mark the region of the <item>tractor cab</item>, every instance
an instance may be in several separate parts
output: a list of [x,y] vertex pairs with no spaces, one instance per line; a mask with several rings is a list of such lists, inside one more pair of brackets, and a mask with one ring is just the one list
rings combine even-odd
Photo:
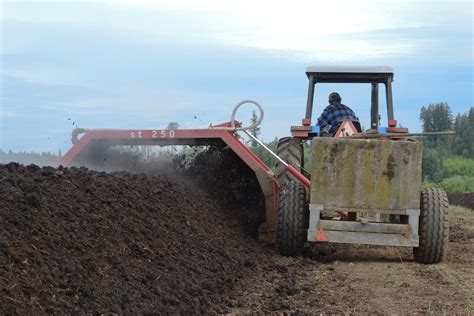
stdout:
[[[364,67],[344,67],[322,66],[310,66],[306,68],[306,74],[308,78],[308,91],[305,117],[302,120],[302,126],[291,126],[291,133],[293,137],[301,138],[305,139],[320,135],[321,133],[320,127],[312,124],[312,118],[314,101],[315,89],[317,83],[366,83],[371,84],[371,118],[370,129],[374,132],[408,132],[404,128],[403,131],[396,128],[397,122],[394,118],[392,94],[393,70],[391,67],[380,66]],[[385,88],[385,93],[386,97],[388,130],[384,128],[379,131],[379,123],[380,119],[379,112],[379,84],[383,84]],[[361,131],[359,126],[354,122],[359,133]],[[336,134],[340,134],[340,128]]]

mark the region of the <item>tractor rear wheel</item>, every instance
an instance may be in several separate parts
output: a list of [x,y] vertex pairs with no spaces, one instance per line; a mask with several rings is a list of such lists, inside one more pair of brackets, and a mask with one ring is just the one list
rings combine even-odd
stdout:
[[305,198],[305,188],[299,181],[289,180],[284,187],[280,188],[278,199],[277,234],[276,240],[279,253],[285,256],[295,256],[301,254],[305,243],[307,239],[307,231],[309,223],[309,213],[307,204]]
[[[291,137],[284,137],[279,140],[277,150],[277,155],[281,158],[286,162],[291,165],[299,171],[304,165],[304,154],[302,141],[299,139]],[[285,166],[280,163],[276,163],[276,174],[280,187],[285,186],[289,180],[293,180],[297,181],[295,177],[288,173]]]
[[414,254],[415,260],[419,263],[430,264],[442,261],[447,250],[449,233],[448,200],[445,192],[436,188],[430,188],[421,190],[419,229],[419,247],[414,247]]

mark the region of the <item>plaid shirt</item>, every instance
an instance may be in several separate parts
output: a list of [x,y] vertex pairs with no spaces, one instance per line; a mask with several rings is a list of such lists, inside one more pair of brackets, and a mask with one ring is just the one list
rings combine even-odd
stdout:
[[327,106],[321,115],[318,119],[317,124],[322,130],[326,125],[331,125],[329,133],[333,134],[337,131],[338,123],[345,120],[359,121],[358,117],[355,114],[350,108],[343,104],[336,102],[334,102]]

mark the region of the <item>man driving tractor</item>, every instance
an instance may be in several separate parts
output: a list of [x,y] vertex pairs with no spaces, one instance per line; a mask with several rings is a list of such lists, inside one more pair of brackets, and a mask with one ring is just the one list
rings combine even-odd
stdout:
[[341,103],[341,96],[336,92],[330,93],[328,98],[329,104],[324,110],[319,118],[318,117],[317,124],[323,133],[327,133],[334,136],[337,131],[339,127],[341,122],[349,120],[355,122],[359,123],[359,118],[355,114],[352,109],[345,105]]

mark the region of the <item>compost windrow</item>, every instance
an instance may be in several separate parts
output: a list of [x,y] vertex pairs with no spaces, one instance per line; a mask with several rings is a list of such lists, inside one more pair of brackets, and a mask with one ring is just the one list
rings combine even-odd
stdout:
[[[285,277],[280,275],[281,266],[273,262],[274,248],[259,243],[242,227],[250,222],[256,227],[262,219],[258,211],[262,206],[257,191],[256,198],[248,197],[248,192],[255,189],[248,170],[235,163],[233,156],[220,150],[204,152],[193,165],[185,168],[178,163],[172,163],[180,171],[174,175],[119,172],[110,173],[93,171],[86,168],[61,168],[24,166],[13,163],[0,166],[0,277],[0,304],[2,313],[120,313],[169,312],[226,313],[246,302],[238,301],[247,277],[265,271],[271,275],[273,270],[278,280]],[[257,210],[253,219],[238,214],[242,208]],[[276,303],[263,309],[280,309],[279,297],[276,293]],[[224,165],[228,167],[225,171],[216,171]],[[245,199],[249,200],[240,205],[234,204]],[[196,179],[189,183],[190,175]],[[242,179],[233,179],[238,174]]]

